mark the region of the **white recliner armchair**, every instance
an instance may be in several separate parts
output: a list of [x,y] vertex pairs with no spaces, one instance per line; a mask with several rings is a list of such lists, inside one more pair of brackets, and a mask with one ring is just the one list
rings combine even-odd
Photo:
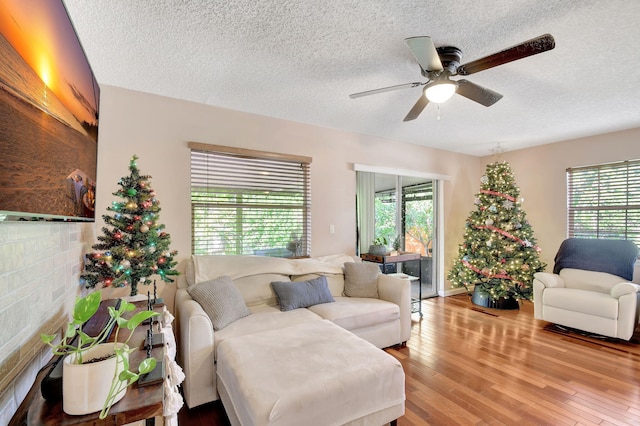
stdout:
[[567,327],[605,336],[627,340],[631,339],[638,324],[640,301],[640,285],[631,282],[639,249],[631,241],[619,240],[569,239],[563,242],[555,259],[554,273],[539,272],[534,275],[533,287],[534,295],[534,312],[535,318]]

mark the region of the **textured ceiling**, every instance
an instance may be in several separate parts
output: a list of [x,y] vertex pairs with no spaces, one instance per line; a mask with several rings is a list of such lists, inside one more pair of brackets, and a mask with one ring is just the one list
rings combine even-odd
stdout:
[[[298,0],[64,0],[99,83],[237,110],[475,155],[490,155],[499,146],[504,151],[640,126],[640,1],[632,0]],[[425,81],[403,39],[428,34],[437,46],[454,45],[463,51],[462,64],[546,33],[554,35],[557,44],[554,50],[470,75],[466,79],[505,95],[502,100],[488,108],[457,95],[439,107],[431,103],[415,121],[402,121],[422,92],[419,87],[351,99],[348,94],[408,82]]]

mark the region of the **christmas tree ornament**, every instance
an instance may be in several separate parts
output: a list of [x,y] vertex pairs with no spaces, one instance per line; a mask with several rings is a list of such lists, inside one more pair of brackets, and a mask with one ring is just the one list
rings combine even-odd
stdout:
[[[130,175],[119,179],[118,184],[121,188],[112,195],[119,197],[122,201],[113,201],[107,211],[116,213],[112,215],[106,214],[102,216],[105,223],[103,234],[97,237],[99,242],[91,247],[97,252],[86,255],[87,261],[80,279],[88,289],[99,285],[119,287],[130,285],[132,296],[137,294],[137,284],[147,285],[150,281],[146,278],[157,273],[164,282],[174,282],[172,277],[179,274],[174,268],[177,263],[174,259],[178,252],[170,250],[170,235],[162,230],[164,226],[156,222],[160,210],[159,203],[149,201],[157,195],[149,183],[150,176],[141,175],[137,167],[137,158],[134,154],[129,163]],[[142,219],[146,221],[138,226]]]
[[532,285],[534,273],[544,270],[546,266],[539,258],[540,250],[536,245],[532,228],[516,200],[520,200],[519,191],[508,163],[504,162],[487,164],[485,173],[481,178],[481,189],[474,199],[475,210],[471,212],[466,222],[463,244],[459,246],[457,258],[447,276],[453,287],[465,287],[470,294],[473,286],[473,303],[489,307],[508,309],[517,309],[519,299],[531,300],[533,296]]

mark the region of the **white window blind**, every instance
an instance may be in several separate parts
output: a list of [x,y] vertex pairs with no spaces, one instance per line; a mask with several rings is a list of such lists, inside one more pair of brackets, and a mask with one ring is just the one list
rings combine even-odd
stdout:
[[197,254],[247,254],[280,257],[308,256],[310,252],[310,161],[306,161],[261,157],[253,151],[238,150],[241,154],[195,149],[191,148],[191,158],[192,253]]
[[636,245],[640,246],[640,160],[634,160],[593,166],[571,168],[567,169],[568,215],[568,236],[578,238],[624,239],[633,241]]

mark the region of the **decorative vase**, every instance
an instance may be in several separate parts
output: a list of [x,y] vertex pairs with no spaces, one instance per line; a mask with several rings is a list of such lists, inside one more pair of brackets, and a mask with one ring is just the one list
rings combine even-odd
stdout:
[[479,286],[475,286],[474,291],[472,297],[472,303],[481,306],[496,309],[510,310],[519,309],[519,304],[517,300],[510,298],[501,297],[497,299],[492,299],[488,293],[482,290]]
[[[72,415],[82,415],[96,412],[102,410],[108,395],[115,374],[118,374],[125,369],[121,362],[118,365],[114,350],[115,343],[104,343],[82,352],[84,364],[75,364],[77,354],[68,354],[63,361],[62,387],[63,391],[63,412]],[[114,404],[124,397],[127,389],[126,387],[115,397]],[[104,359],[100,359],[112,353],[111,357]],[[97,359],[98,361],[87,363],[91,359]],[[127,345],[118,342],[119,347]],[[123,355],[128,358],[128,352]]]
[[370,245],[369,248],[369,253],[373,255],[384,255],[388,253],[389,251],[386,246],[382,245]]

